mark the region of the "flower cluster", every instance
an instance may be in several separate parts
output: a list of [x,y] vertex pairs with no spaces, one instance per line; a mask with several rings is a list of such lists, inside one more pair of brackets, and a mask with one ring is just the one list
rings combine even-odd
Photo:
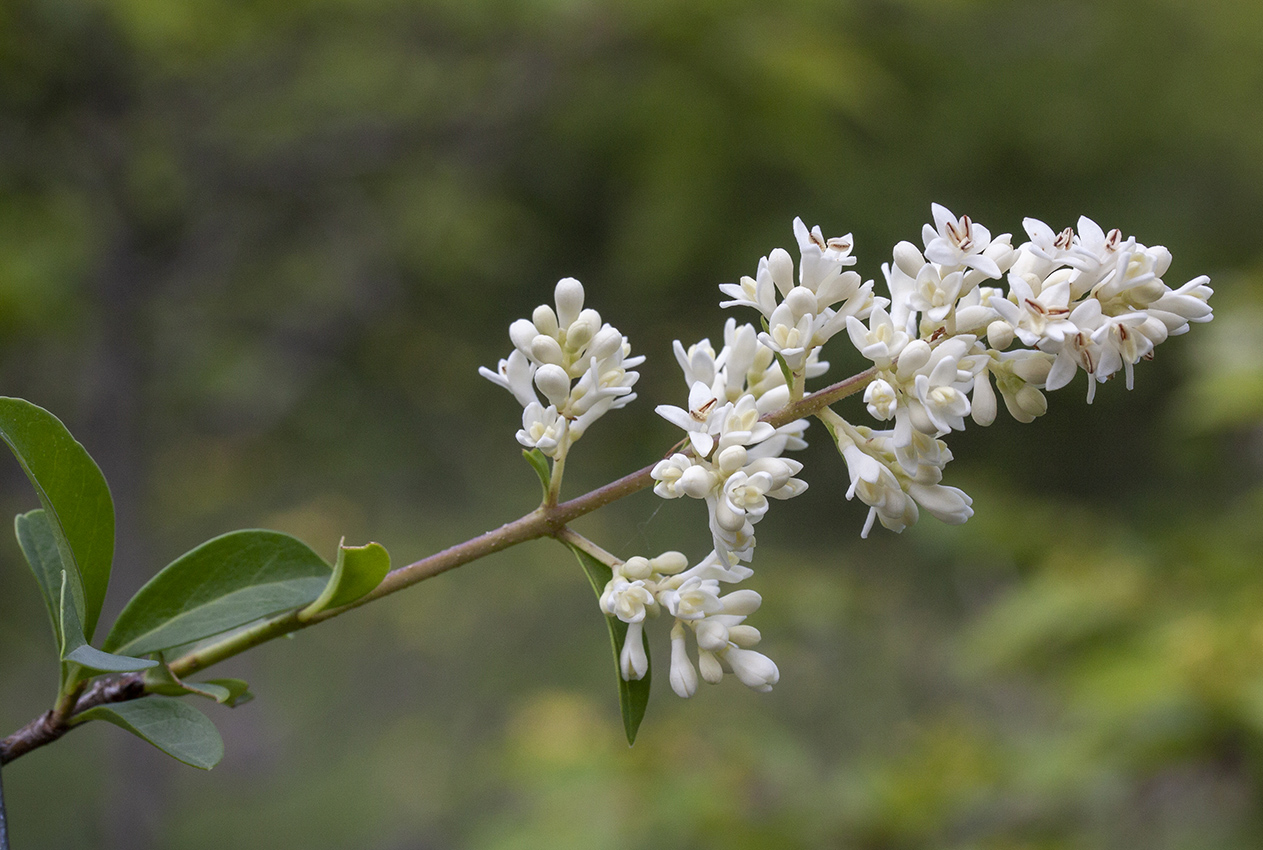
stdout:
[[[786,422],[786,406],[801,401],[826,427],[849,471],[847,497],[870,506],[862,537],[877,523],[897,532],[915,523],[922,509],[946,523],[963,523],[974,513],[970,496],[941,482],[952,453],[942,438],[964,428],[967,417],[984,427],[996,419],[999,395],[1012,417],[1026,423],[1047,411],[1045,392],[1067,385],[1081,369],[1087,374],[1089,403],[1097,386],[1121,370],[1130,389],[1135,363],[1151,357],[1155,345],[1211,318],[1209,279],[1202,275],[1174,290],[1161,280],[1171,262],[1170,252],[1103,229],[1086,217],[1059,233],[1034,218],[1023,221],[1028,240],[1014,248],[1013,240],[936,204],[922,234],[923,248],[902,241],[882,268],[890,297],[882,297],[853,270],[851,235],[832,240],[795,218],[799,263],[780,247],[761,259],[755,275],[721,287],[724,307],[754,307],[764,330],[728,319],[719,351],[708,340],[673,347],[688,390],[687,408],[660,404],[656,412],[685,433],[676,450],[650,470],[658,496],[704,501],[713,550],[693,568],[678,551],[620,562],[608,555],[611,577],[600,597],[601,610],[629,626],[618,662],[624,680],[642,679],[648,671],[643,622],[666,611],[673,619],[670,682],[677,695],[692,696],[700,678],[715,684],[729,672],[754,690],[769,691],[780,675],[774,662],[753,649],[761,635],[744,621],[763,601],[753,589],[719,590],[751,578],[756,526],[774,500],[802,494],[801,463],[781,455],[805,447],[806,419]],[[583,287],[569,278],[556,285],[556,311],[544,305],[509,329],[516,350],[485,376],[510,390],[525,409],[518,441],[553,458],[555,472],[569,446],[598,415],[629,403],[637,376],[626,339],[583,305]],[[819,348],[841,332],[873,368],[806,399],[806,381],[828,371]],[[827,405],[862,387],[865,411],[884,428],[853,424]],[[686,650],[689,631],[696,645],[696,667]]]
[[[687,432],[689,452],[676,452],[652,468],[656,493],[664,498],[690,497],[706,501],[716,559],[726,566],[751,559],[755,541],[753,527],[768,510],[767,498],[786,499],[805,491],[806,483],[794,477],[803,465],[797,461],[780,457],[785,450],[805,447],[802,434],[808,423],[801,419],[778,429],[762,420],[761,398],[781,398],[784,378],[779,386],[768,372],[780,370],[773,364],[762,370],[741,368],[751,363],[737,358],[743,340],[753,339],[754,329],[747,325],[739,329],[731,322],[726,335],[730,340],[716,356],[706,340],[686,352],[676,350],[687,375],[714,374],[710,383],[696,379],[691,385],[687,410],[666,404],[656,407],[658,414]],[[764,393],[760,398],[748,389],[751,382]],[[737,400],[723,401],[730,388]]]
[[[608,323],[603,324],[598,311],[584,308],[584,290],[579,280],[564,277],[555,287],[555,309],[543,304],[534,310],[531,319],[517,319],[510,327],[510,337],[516,350],[499,362],[496,372],[481,366],[480,374],[510,391],[523,407],[522,429],[517,433],[518,442],[528,448],[537,449],[550,458],[564,457],[569,445],[580,438],[590,424],[609,411],[626,406],[636,397],[632,389],[640,374],[631,370],[645,361],[643,356],[631,357],[628,339]],[[538,400],[537,389],[548,403],[547,408]]]
[[[698,668],[704,680],[715,685],[728,673],[734,674],[744,685],[759,691],[769,691],[779,678],[779,669],[768,657],[752,649],[762,637],[756,628],[744,624],[745,618],[759,608],[762,600],[757,592],[743,588],[720,596],[720,582],[736,582],[752,573],[742,566],[724,567],[714,554],[688,570],[685,555],[672,551],[651,559],[637,556],[613,567],[613,575],[600,598],[601,610],[629,625],[620,656],[620,669],[625,680],[641,679],[648,672],[648,658],[644,650],[643,623],[647,617],[658,617],[664,609],[674,619],[669,680],[673,690],[681,697],[692,697],[698,686]],[[696,669],[686,650],[686,634],[692,631],[697,648],[698,665]]]
[[846,327],[847,320],[852,317],[865,318],[875,302],[872,281],[862,283],[859,274],[843,269],[857,261],[850,254],[854,243],[850,236],[825,240],[818,226],[809,231],[800,219],[794,219],[794,231],[801,251],[796,284],[793,260],[786,250],[778,248],[760,260],[755,278],[743,277],[739,284],[722,284],[719,289],[731,298],[720,306],[752,306],[762,314],[768,330],[758,335],[758,341],[780,357],[792,372],[801,372],[811,352]]
[[[856,496],[871,507],[864,536],[875,519],[896,532],[917,521],[918,505],[948,523],[962,523],[972,515],[971,500],[962,491],[939,484],[950,452],[938,438],[965,427],[966,415],[982,426],[995,421],[997,388],[1012,417],[1028,423],[1048,409],[1044,391],[1064,387],[1081,367],[1088,375],[1088,401],[1098,385],[1122,368],[1131,389],[1134,365],[1168,337],[1212,318],[1208,278],[1200,276],[1174,291],[1160,280],[1172,258],[1164,247],[1147,247],[1113,229],[1108,234],[1087,217],[1058,234],[1036,218],[1023,221],[1029,240],[1014,249],[1009,233],[992,238],[988,229],[935,203],[932,208],[935,224],[923,227],[924,252],[906,241],[895,246],[893,263],[882,266],[891,296],[889,311],[875,306],[866,325],[857,318],[846,319],[852,344],[873,364],[876,375],[863,396],[870,416],[894,426],[884,431],[853,427],[830,410],[826,414],[852,478],[848,498]],[[1007,277],[1008,291],[990,284]]]

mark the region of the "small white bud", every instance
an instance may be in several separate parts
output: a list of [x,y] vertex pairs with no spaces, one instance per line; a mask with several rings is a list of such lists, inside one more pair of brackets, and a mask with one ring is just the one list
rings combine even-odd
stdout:
[[617,568],[622,574],[630,580],[644,580],[649,578],[653,571],[650,561],[642,556],[633,556]]
[[555,300],[557,307],[557,319],[560,327],[566,328],[577,318],[583,307],[584,297],[584,290],[582,285],[576,278],[568,277],[560,280],[557,284],[555,290]]
[[779,671],[776,665],[771,659],[757,651],[732,647],[725,653],[725,659],[739,680],[748,687],[759,692],[769,692],[779,680]]
[[1002,351],[1006,349],[1012,344],[1014,337],[1014,329],[1009,323],[997,319],[989,324],[986,331],[988,343],[991,348]]
[[701,499],[706,497],[714,487],[716,483],[712,472],[700,465],[692,465],[682,472],[675,487],[677,491],[696,499]]
[[718,652],[728,645],[728,629],[722,624],[711,618],[707,618],[698,623],[695,631],[699,648],[711,652]]
[[683,628],[678,626],[672,632],[671,664],[669,678],[672,689],[679,696],[683,698],[689,698],[696,692],[698,684],[697,673],[687,655]]
[[699,648],[698,659],[700,672],[703,679],[710,684],[717,684],[722,681],[724,673],[723,669],[720,663],[713,653]]
[[[570,378],[566,370],[560,366],[549,363],[539,367],[535,375],[535,384],[554,406],[561,408],[569,398],[570,390]],[[545,336],[540,339],[550,339]]]
[[539,363],[561,365],[564,361],[564,356],[560,345],[557,340],[552,337],[543,335],[536,335],[531,341],[526,351],[531,358]]
[[601,328],[601,317],[595,310],[585,309],[579,315],[567,328],[565,334],[565,346],[572,351],[579,351],[590,342]]
[[540,305],[534,310],[531,320],[538,333],[550,336],[556,336],[559,328],[557,318],[552,308],[547,305]]
[[649,561],[655,571],[663,575],[676,575],[688,567],[688,561],[685,555],[673,550],[665,552]]
[[749,648],[758,644],[761,640],[761,634],[757,628],[747,625],[741,624],[729,628],[729,640],[740,647]]
[[926,261],[921,252],[911,242],[901,241],[895,247],[893,251],[893,258],[896,267],[905,274],[914,279],[918,277]]
[[762,601],[761,597],[756,591],[749,589],[740,589],[723,596],[720,601],[724,603],[724,614],[747,616],[758,610]]
[[539,330],[531,320],[525,319],[518,319],[511,323],[509,331],[510,338],[515,347],[528,357],[532,355],[532,343],[539,334]]
[[610,357],[616,350],[622,346],[624,339],[617,329],[606,325],[594,335],[589,345],[587,353],[599,361]]
[[744,446],[737,445],[725,448],[719,454],[717,460],[720,471],[725,475],[730,475],[745,466],[748,460],[748,452]]

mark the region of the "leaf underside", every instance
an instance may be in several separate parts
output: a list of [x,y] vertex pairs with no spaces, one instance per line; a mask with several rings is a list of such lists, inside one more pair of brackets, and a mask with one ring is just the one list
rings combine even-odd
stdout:
[[222,759],[224,752],[222,739],[210,719],[195,708],[177,699],[159,696],[152,696],[137,700],[92,708],[77,717],[76,724],[92,720],[103,720],[131,732],[176,759],[197,768],[209,770]]

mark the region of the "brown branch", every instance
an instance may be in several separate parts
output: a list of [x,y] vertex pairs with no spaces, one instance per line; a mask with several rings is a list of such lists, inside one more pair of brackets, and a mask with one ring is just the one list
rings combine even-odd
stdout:
[[[373,592],[347,605],[323,611],[303,621],[296,610],[279,614],[198,649],[170,663],[170,670],[177,676],[186,676],[266,642],[331,618],[472,561],[532,539],[563,536],[568,522],[651,485],[652,464],[574,499],[555,505],[544,505],[521,518],[415,562],[392,570]],[[142,673],[129,673],[115,678],[95,680],[75,702],[73,710],[60,717],[51,709],[0,742],[0,765],[56,740],[73,728],[74,717],[95,706],[139,698],[146,693]],[[827,406],[864,388],[876,376],[874,368],[820,390],[761,419],[777,427],[814,415]]]
[[52,708],[0,742],[0,765],[7,764],[27,752],[55,741],[74,728],[69,719],[95,706],[134,699],[144,695],[143,673],[129,673],[116,678],[96,680],[80,695],[68,717],[59,718]]

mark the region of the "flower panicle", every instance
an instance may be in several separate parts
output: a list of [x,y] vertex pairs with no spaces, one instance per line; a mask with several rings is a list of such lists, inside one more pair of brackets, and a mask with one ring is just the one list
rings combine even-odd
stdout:
[[[1174,289],[1162,280],[1171,265],[1170,251],[1103,228],[1087,217],[1058,232],[1034,217],[1022,221],[1027,239],[1014,247],[1013,239],[934,203],[919,246],[898,242],[882,272],[888,295],[880,295],[856,272],[853,237],[830,238],[794,219],[799,261],[779,247],[760,260],[754,275],[720,286],[723,307],[754,307],[763,329],[728,318],[719,349],[707,338],[688,346],[677,340],[672,347],[687,388],[686,406],[658,405],[655,412],[685,433],[683,447],[651,468],[655,493],[668,500],[686,497],[706,503],[711,553],[692,569],[679,551],[617,563],[599,601],[603,612],[628,626],[618,665],[625,680],[640,679],[649,669],[642,638],[645,621],[666,614],[672,618],[670,683],[677,695],[692,696],[700,679],[714,684],[730,674],[754,690],[769,691],[780,677],[775,663],[756,649],[760,633],[744,621],[762,603],[758,592],[743,588],[721,595],[721,587],[751,578],[756,527],[774,500],[790,499],[806,490],[801,463],[782,455],[805,447],[806,419],[774,427],[764,417],[803,397],[806,380],[828,373],[820,348],[834,336],[843,336],[873,366],[862,406],[879,427],[852,424],[828,406],[817,412],[849,471],[847,497],[870,506],[861,537],[877,524],[899,533],[926,512],[951,525],[973,516],[972,498],[942,481],[952,453],[942,438],[973,423],[991,425],[1002,401],[1010,416],[1025,424],[1047,412],[1047,394],[1086,372],[1090,403],[1098,386],[1121,371],[1130,390],[1137,362],[1152,358],[1155,346],[1213,317],[1209,279],[1203,274]],[[642,357],[632,357],[627,339],[584,305],[583,287],[568,277],[556,284],[555,307],[544,305],[509,328],[514,350],[495,369],[479,372],[512,393],[524,409],[518,441],[558,461],[593,420],[632,401]]]

